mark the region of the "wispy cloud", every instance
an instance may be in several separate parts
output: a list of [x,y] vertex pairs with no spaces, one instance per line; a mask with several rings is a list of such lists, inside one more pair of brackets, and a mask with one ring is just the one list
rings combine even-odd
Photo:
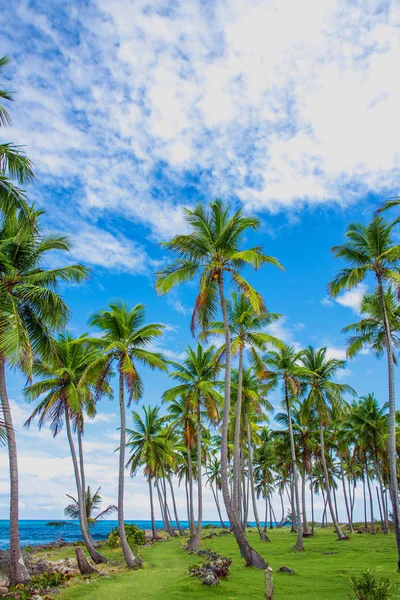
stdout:
[[[398,189],[399,164],[398,153],[400,88],[392,80],[400,59],[400,18],[394,6],[373,0],[367,3],[308,0],[300,5],[287,0],[274,4],[265,1],[239,2],[220,0],[212,6],[193,0],[183,4],[118,0],[68,5],[60,17],[55,3],[37,3],[20,0],[11,6],[8,23],[3,29],[2,46],[14,58],[12,87],[16,92],[13,141],[25,144],[36,165],[39,185],[34,191],[45,205],[61,204],[70,215],[79,214],[95,225],[101,214],[122,216],[145,226],[152,237],[165,238],[186,229],[182,206],[212,195],[239,198],[250,211],[276,210],[282,207],[297,210],[303,203],[352,202],[369,190]],[[121,263],[127,262],[123,248]]]

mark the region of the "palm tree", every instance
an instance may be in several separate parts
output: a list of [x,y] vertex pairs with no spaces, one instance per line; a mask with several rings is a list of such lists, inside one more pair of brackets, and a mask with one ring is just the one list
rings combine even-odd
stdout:
[[223,316],[226,349],[225,356],[225,372],[224,403],[221,436],[221,470],[223,499],[230,523],[242,555],[245,559],[247,565],[265,568],[266,564],[264,560],[250,545],[243,531],[231,501],[228,476],[228,435],[231,395],[230,385],[231,377],[231,338],[224,286],[226,278],[230,277],[235,285],[248,299],[257,315],[264,311],[264,304],[261,297],[239,272],[244,266],[249,265],[256,269],[267,263],[283,268],[277,260],[264,254],[261,246],[243,250],[241,246],[245,232],[251,229],[256,230],[260,224],[257,218],[244,216],[240,209],[229,216],[229,207],[217,200],[211,203],[208,210],[200,204],[193,210],[186,209],[185,213],[191,232],[187,235],[177,235],[169,242],[164,243],[164,247],[171,251],[175,258],[171,264],[157,274],[156,290],[163,295],[179,284],[190,281],[200,276],[200,286],[192,317],[192,332],[199,324],[205,332],[218,309],[218,300]]
[[190,550],[198,550],[201,541],[202,519],[202,409],[211,424],[217,424],[219,420],[219,406],[222,402],[222,397],[216,389],[215,377],[218,372],[218,366],[215,361],[215,346],[205,349],[199,342],[195,350],[188,346],[186,350],[186,357],[182,364],[171,362],[175,367],[175,371],[171,372],[170,376],[178,381],[178,385],[164,392],[163,401],[173,401],[182,396],[186,397],[196,418],[197,460],[198,488],[198,520],[196,533],[190,544]]
[[118,510],[118,523],[121,545],[126,563],[129,568],[138,568],[141,564],[141,560],[133,555],[132,551],[127,541],[124,524],[124,479],[126,435],[125,394],[125,388],[128,395],[128,408],[133,400],[139,401],[143,393],[143,384],[137,369],[137,363],[167,372],[166,361],[160,353],[151,352],[148,348],[163,332],[164,328],[163,324],[144,324],[145,318],[145,306],[137,303],[130,311],[123,302],[109,304],[108,309],[99,311],[91,317],[90,324],[98,328],[103,332],[102,336],[92,342],[101,350],[102,355],[88,370],[88,374],[96,374],[100,382],[116,362],[119,376],[120,434],[119,461]]
[[325,432],[335,411],[339,413],[344,404],[343,395],[347,393],[354,395],[354,390],[346,384],[342,384],[332,381],[339,371],[345,367],[345,361],[334,358],[327,358],[327,348],[314,349],[310,345],[304,352],[301,358],[301,362],[306,369],[308,381],[308,394],[303,406],[305,414],[310,414],[313,410],[319,419],[320,451],[321,466],[323,470],[326,495],[331,517],[339,540],[348,539],[341,529],[337,520],[333,506],[327,462],[327,455],[325,447]]
[[49,269],[42,266],[49,252],[53,250],[69,251],[70,245],[65,236],[53,233],[42,235],[40,219],[41,212],[30,209],[27,215],[11,210],[0,216],[0,283],[1,289],[0,300],[1,304],[0,327],[0,395],[4,420],[7,432],[10,473],[10,584],[26,583],[29,579],[20,550],[18,520],[18,504],[19,500],[17,448],[6,384],[6,364],[17,367],[30,377],[32,370],[34,355],[40,352],[49,352],[51,348],[51,329],[63,327],[70,312],[57,290],[60,282],[81,281],[86,275],[86,269],[80,265]]
[[[256,446],[262,442],[257,434],[258,422],[263,422],[267,421],[267,415],[264,413],[272,411],[272,406],[266,397],[267,387],[260,382],[253,369],[250,368],[243,371],[241,384],[242,388],[243,404],[243,411],[242,420],[244,427],[247,444],[248,467],[248,471],[254,516],[257,528],[261,541],[269,541],[265,533],[261,528],[258,513],[255,488],[255,480],[253,472],[253,442]],[[232,380],[232,388],[237,390],[239,386],[239,373],[234,372]]]
[[144,472],[148,479],[153,539],[159,539],[155,525],[153,495],[153,481],[160,466],[171,461],[170,448],[169,440],[162,429],[167,417],[159,417],[160,408],[148,406],[143,408],[144,418],[136,411],[132,413],[134,428],[126,430],[128,438],[127,447],[130,452],[130,457],[127,464],[130,466],[131,477],[135,474],[139,466],[144,466]]
[[[386,442],[388,426],[387,403],[382,406],[379,405],[377,400],[373,394],[368,394],[364,396],[361,396],[358,402],[353,402],[349,418],[349,429],[348,436],[358,449],[365,463],[369,456],[373,463],[374,469],[379,485],[382,504],[384,506],[383,478],[381,468],[382,459],[387,450],[386,446]],[[388,525],[386,517],[384,517],[383,529],[384,533],[388,533]]]
[[291,468],[294,487],[297,519],[297,539],[294,549],[300,551],[304,550],[303,539],[302,514],[300,508],[300,497],[298,483],[298,477],[296,451],[292,422],[291,409],[293,398],[296,398],[300,392],[302,371],[298,363],[304,351],[296,352],[294,348],[290,346],[283,346],[283,348],[276,351],[271,351],[264,355],[261,362],[255,363],[259,376],[264,377],[269,383],[271,388],[275,388],[280,385],[282,389],[283,399],[283,404],[286,411],[291,453],[291,459],[292,463]]
[[196,532],[194,517],[193,500],[193,475],[192,454],[196,441],[196,415],[194,414],[193,405],[189,396],[181,395],[168,402],[168,410],[171,427],[176,430],[181,438],[185,451],[181,451],[180,456],[180,465],[177,470],[179,479],[185,478],[185,486],[187,494],[187,500],[188,518],[190,533],[193,538]]
[[83,425],[83,411],[93,417],[95,413],[95,395],[102,394],[112,395],[106,377],[102,381],[101,387],[95,378],[90,379],[85,377],[88,366],[99,357],[98,352],[92,346],[88,337],[84,335],[74,339],[68,332],[61,335],[53,341],[54,351],[49,357],[35,360],[33,372],[40,380],[25,388],[25,395],[30,401],[42,398],[25,425],[29,427],[35,418],[39,417],[39,429],[48,421],[54,437],[58,435],[65,424],[73,465],[77,492],[81,532],[86,547],[91,557],[96,563],[105,562],[105,558],[97,551],[88,532],[87,514],[85,510],[86,505],[83,470],[83,454],[80,448],[81,463],[79,467],[71,424],[80,436]]
[[391,283],[398,288],[400,284],[399,266],[400,262],[400,245],[393,244],[392,237],[392,229],[400,220],[399,218],[390,223],[386,221],[380,216],[375,216],[367,226],[357,223],[349,224],[346,234],[347,243],[332,248],[335,257],[345,259],[350,266],[341,270],[330,284],[331,295],[336,296],[344,289],[351,289],[366,278],[367,274],[372,274],[375,279],[380,302],[381,314],[381,320],[383,324],[388,368],[389,428],[390,492],[398,555],[398,568],[400,568],[400,509],[398,492],[396,449],[396,429],[394,371],[394,352],[390,322],[387,312],[385,297],[385,286]]
[[207,462],[206,471],[207,479],[207,483],[209,483],[212,491],[221,525],[224,530],[226,527],[222,517],[218,493],[221,489],[221,470],[220,461],[214,453],[212,453]]
[[[231,337],[231,354],[239,356],[237,396],[235,411],[235,424],[233,444],[233,506],[239,516],[239,492],[240,470],[240,441],[242,409],[242,387],[244,355],[246,348],[251,350],[252,354],[258,356],[257,352],[264,349],[267,344],[277,347],[281,347],[281,342],[273,336],[266,333],[263,329],[280,318],[279,314],[266,311],[260,314],[255,313],[249,300],[243,293],[239,294],[233,292],[227,304]],[[214,322],[207,334],[225,336],[224,322]],[[225,343],[219,350],[221,357],[225,354]]]
[[[100,494],[101,486],[92,494],[90,486],[88,486],[85,492],[85,500],[86,518],[89,525],[94,526],[97,522],[106,518],[118,510],[116,505],[109,505],[104,509],[100,511],[100,506],[102,502],[102,498]],[[71,495],[66,494],[71,501],[70,504],[65,507],[64,512],[65,516],[72,520],[79,520],[80,516],[79,504],[78,500]]]

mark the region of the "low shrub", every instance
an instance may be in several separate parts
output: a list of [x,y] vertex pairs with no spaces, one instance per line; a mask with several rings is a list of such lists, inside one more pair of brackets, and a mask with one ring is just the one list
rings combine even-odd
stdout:
[[[138,546],[145,544],[145,532],[137,527],[135,524],[125,524],[125,530],[129,546],[133,550]],[[120,538],[118,528],[114,528],[109,534],[106,541],[106,545],[111,548],[119,547],[120,543]]]
[[352,590],[351,598],[361,600],[385,600],[391,597],[391,582],[387,579],[376,578],[368,569],[359,576],[352,576],[350,579]]

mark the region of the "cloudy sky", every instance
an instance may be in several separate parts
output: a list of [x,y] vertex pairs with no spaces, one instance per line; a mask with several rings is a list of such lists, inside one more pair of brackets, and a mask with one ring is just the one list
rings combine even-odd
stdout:
[[[334,356],[345,357],[342,327],[356,319],[360,297],[369,283],[333,301],[327,297],[327,284],[339,267],[328,251],[333,244],[340,243],[349,220],[367,221],[379,200],[399,192],[400,87],[396,77],[400,60],[400,3],[387,1],[305,0],[301,3],[288,0],[187,0],[183,2],[127,0],[73,0],[66,4],[17,0],[7,5],[7,19],[0,34],[0,52],[13,58],[4,86],[15,92],[12,130],[1,130],[2,139],[23,145],[35,164],[37,180],[29,189],[30,198],[47,211],[47,227],[68,232],[75,242],[71,257],[92,267],[90,281],[64,291],[73,312],[70,328],[75,334],[86,330],[90,314],[118,296],[130,304],[145,302],[149,319],[164,322],[168,328],[158,347],[170,357],[179,358],[190,339],[188,320],[196,288],[188,286],[166,298],[157,298],[154,291],[154,271],[164,258],[158,243],[185,229],[182,207],[219,197],[260,217],[263,225],[248,243],[261,243],[286,266],[285,274],[269,268],[251,277],[253,282],[264,295],[269,308],[285,315],[273,331],[289,343],[327,345]],[[21,479],[21,514],[23,518],[60,518],[67,491],[73,493],[72,469],[63,433],[54,441],[48,431],[24,430],[22,425],[32,408],[24,402],[20,377],[10,373],[10,387],[19,442]],[[106,501],[115,502],[117,406],[105,401],[96,422],[87,426],[85,444],[90,484],[101,485]],[[349,364],[341,377],[362,393],[373,391],[384,401],[385,367],[365,354]],[[147,518],[147,489],[141,476],[127,482],[127,518]],[[167,376],[145,373],[145,403],[156,404],[168,383]],[[7,460],[4,450],[0,455],[0,518],[7,518]],[[215,516],[211,498],[207,496],[205,517]]]

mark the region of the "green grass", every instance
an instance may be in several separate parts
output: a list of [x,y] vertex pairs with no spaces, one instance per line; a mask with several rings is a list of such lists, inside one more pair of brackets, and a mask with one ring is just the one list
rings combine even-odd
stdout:
[[[201,547],[209,548],[233,559],[231,574],[227,580],[221,580],[220,587],[208,588],[186,574],[189,564],[200,561],[199,557],[189,555],[181,549],[182,539],[176,538],[172,540],[160,542],[142,550],[144,565],[140,571],[127,571],[122,569],[120,551],[104,551],[114,563],[106,568],[108,577],[93,577],[90,581],[74,580],[56,597],[60,600],[131,600],[135,598],[143,600],[158,600],[162,599],[183,600],[188,596],[194,600],[205,600],[222,597],[231,600],[262,600],[264,590],[263,571],[245,567],[239,555],[234,537],[230,535],[204,540]],[[337,542],[333,530],[317,529],[315,537],[305,540],[306,549],[302,554],[291,551],[296,537],[287,529],[270,531],[271,543],[261,543],[255,532],[249,533],[250,542],[265,558],[274,570],[275,600],[295,599],[300,600],[349,600],[349,576],[354,573],[360,573],[368,568],[376,575],[388,577],[393,581],[393,598],[400,598],[400,575],[396,570],[395,536],[356,534],[348,541]],[[55,559],[74,555],[73,548],[65,548],[52,554]],[[296,575],[276,572],[283,564],[296,570]]]

